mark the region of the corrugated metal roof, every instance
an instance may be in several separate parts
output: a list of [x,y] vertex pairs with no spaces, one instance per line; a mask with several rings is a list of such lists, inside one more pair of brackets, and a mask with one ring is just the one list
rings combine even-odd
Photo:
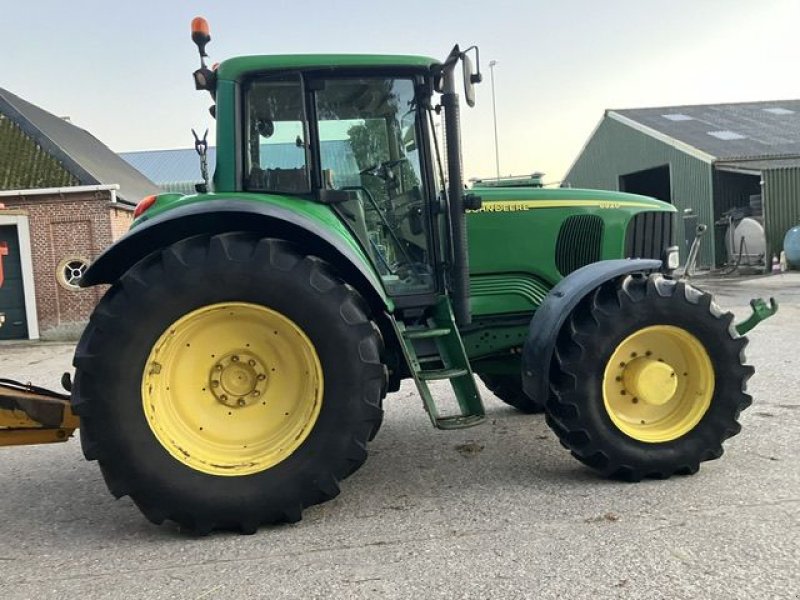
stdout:
[[[200,164],[198,156],[193,148],[184,148],[185,149],[150,150],[119,153],[120,157],[155,183],[160,186],[167,183],[192,182],[201,182]],[[210,146],[207,152],[209,166],[212,170],[216,160],[216,147]]]
[[[200,182],[200,172],[199,159],[193,147],[184,149],[152,150],[120,153],[119,156],[160,186],[163,190],[176,191],[192,188],[194,183]],[[334,172],[337,186],[360,185],[359,171],[349,140],[334,140],[321,142],[321,151],[323,164]],[[291,169],[301,167],[303,163],[304,152],[293,143],[262,145],[262,152],[269,152],[269,160],[271,168]],[[209,167],[212,171],[216,161],[216,147],[210,146],[207,151]]]
[[729,160],[733,159],[800,156],[800,99],[775,101],[627,109],[607,111],[610,115],[617,114],[681,143],[692,147],[716,159]]
[[719,161],[715,163],[715,168],[721,170],[762,171],[771,169],[795,168],[800,167],[800,157],[792,157],[790,158],[777,158],[767,159],[745,160]]
[[16,124],[26,135],[51,156],[64,165],[65,169],[83,185],[116,184],[120,185],[119,198],[132,204],[137,202],[144,196],[159,191],[154,183],[117,156],[113,151],[85,130],[24,100],[0,87],[0,113]]

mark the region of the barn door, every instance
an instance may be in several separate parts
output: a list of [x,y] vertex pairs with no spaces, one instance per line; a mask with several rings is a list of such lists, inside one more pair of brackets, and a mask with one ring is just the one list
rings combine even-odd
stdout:
[[24,288],[23,284],[19,238],[16,226],[12,225],[1,225],[0,230],[0,261],[2,265],[3,282],[0,288],[0,319],[3,323],[0,327],[0,340],[23,339],[28,339],[28,326],[26,317]]

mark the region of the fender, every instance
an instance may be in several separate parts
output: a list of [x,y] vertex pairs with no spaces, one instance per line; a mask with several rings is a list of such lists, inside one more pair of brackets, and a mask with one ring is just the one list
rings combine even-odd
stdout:
[[662,264],[661,260],[649,259],[617,259],[596,262],[585,266],[573,272],[563,279],[551,290],[535,313],[530,323],[528,335],[524,345],[522,359],[522,382],[525,393],[531,398],[539,400],[546,400],[549,390],[549,371],[557,337],[564,323],[573,310],[587,294],[605,282],[627,274],[659,270]]
[[389,310],[394,309],[380,281],[369,267],[368,260],[342,238],[312,219],[293,211],[271,204],[242,200],[220,199],[192,203],[163,212],[132,229],[106,250],[92,263],[80,281],[81,288],[102,284],[113,284],[132,266],[150,254],[170,244],[195,235],[221,233],[231,231],[256,231],[300,243],[308,252],[321,257],[335,265],[350,282],[362,292],[370,303]]

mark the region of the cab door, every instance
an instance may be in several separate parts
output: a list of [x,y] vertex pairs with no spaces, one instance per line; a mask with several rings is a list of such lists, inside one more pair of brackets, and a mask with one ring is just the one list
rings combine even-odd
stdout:
[[361,76],[344,76],[312,80],[309,85],[315,120],[321,185],[324,189],[349,191],[351,199],[336,206],[340,215],[359,238],[381,276],[387,292],[394,297],[433,295],[437,289],[435,246],[432,240],[432,204],[426,180],[424,155],[421,151],[424,132],[413,77]]

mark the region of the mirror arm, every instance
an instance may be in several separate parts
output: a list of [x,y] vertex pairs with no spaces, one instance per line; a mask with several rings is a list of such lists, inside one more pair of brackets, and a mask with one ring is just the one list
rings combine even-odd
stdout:
[[470,76],[471,83],[476,84],[482,82],[483,78],[480,68],[479,49],[477,45],[473,45],[465,50],[460,54],[464,55],[473,49],[475,53],[475,59],[476,73]]

